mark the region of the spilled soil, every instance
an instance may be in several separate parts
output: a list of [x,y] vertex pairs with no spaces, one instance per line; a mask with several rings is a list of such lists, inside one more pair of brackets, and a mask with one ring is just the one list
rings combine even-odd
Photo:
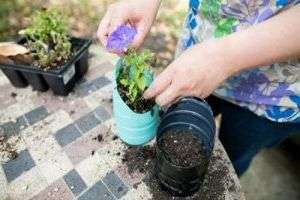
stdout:
[[202,163],[206,163],[206,160],[204,155],[202,151],[202,146],[200,141],[190,132],[179,130],[172,130],[170,131],[165,133],[162,137],[160,141],[160,146],[161,150],[165,153],[166,158],[173,164],[177,166],[186,167],[192,167],[201,165]]
[[97,136],[92,139],[95,140],[99,142],[99,143],[102,142],[103,138],[104,137],[100,134],[97,135]]
[[8,139],[6,136],[1,136],[0,134],[0,163],[2,162],[6,162],[10,160],[16,159],[18,155],[17,150],[17,143],[18,143],[20,138],[16,137]]
[[[222,156],[221,157],[222,152],[218,150],[214,152],[213,156],[211,158],[207,173],[204,181],[202,186],[198,192],[191,196],[187,197],[175,197],[171,195],[165,191],[161,189],[160,184],[155,174],[154,169],[156,160],[155,159],[155,146],[145,146],[136,148],[130,147],[125,150],[122,161],[126,164],[128,169],[128,173],[131,174],[137,172],[143,173],[144,177],[142,181],[147,185],[152,196],[152,200],[216,200],[220,200],[225,199],[225,193],[228,187],[231,190],[235,190],[234,181],[230,178],[228,169],[224,165],[224,160]],[[139,186],[139,182],[133,186],[136,190]]]
[[122,162],[127,164],[129,174],[131,174],[138,171],[138,172],[143,173],[147,172],[148,168],[153,166],[153,162],[155,158],[155,148],[151,146],[145,146],[143,147],[135,147],[137,148],[132,147],[128,147],[123,156],[122,161]]

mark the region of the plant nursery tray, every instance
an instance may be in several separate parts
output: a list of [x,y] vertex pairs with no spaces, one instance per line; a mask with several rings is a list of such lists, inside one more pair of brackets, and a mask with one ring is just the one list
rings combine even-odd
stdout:
[[[68,95],[70,91],[74,88],[76,82],[81,79],[88,70],[88,49],[91,44],[92,43],[90,39],[84,39],[71,37],[72,49],[76,50],[72,56],[64,65],[53,70],[44,70],[30,65],[12,64],[0,64],[0,68],[10,81],[12,85],[16,87],[23,88],[31,85],[34,90],[41,91],[47,91],[50,87],[56,95],[64,96]],[[24,44],[26,41],[26,39],[21,39],[17,44]]]

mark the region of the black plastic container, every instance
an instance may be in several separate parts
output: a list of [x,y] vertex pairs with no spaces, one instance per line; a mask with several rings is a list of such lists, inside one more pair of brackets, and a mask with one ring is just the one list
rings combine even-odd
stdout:
[[[157,160],[156,167],[156,173],[163,187],[175,195],[184,196],[191,195],[199,189],[201,185],[211,157],[214,145],[215,129],[215,124],[213,114],[208,104],[203,100],[193,97],[185,97],[169,108],[163,116],[159,126],[156,140],[157,144],[156,155]],[[191,131],[196,138],[198,138],[202,146],[202,151],[205,155],[205,163],[200,164],[199,166],[189,167],[182,167],[172,164],[165,156],[161,147],[162,135],[171,130],[186,130]]]
[[[31,85],[34,90],[41,91],[47,91],[50,87],[54,93],[54,94],[63,96],[68,95],[70,91],[74,88],[75,84],[79,79],[83,77],[88,70],[88,49],[91,44],[91,40],[85,39],[75,38],[71,38],[72,48],[74,50],[74,54],[68,62],[56,70],[48,70],[46,71],[29,65],[9,64],[0,64],[0,68],[10,81],[13,86],[22,88],[28,86],[28,84]],[[20,44],[24,44],[27,40],[23,39],[18,42]]]

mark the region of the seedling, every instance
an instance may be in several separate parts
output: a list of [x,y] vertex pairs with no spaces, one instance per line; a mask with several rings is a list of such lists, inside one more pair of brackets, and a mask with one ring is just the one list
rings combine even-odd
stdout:
[[126,54],[123,58],[122,63],[122,67],[117,78],[117,83],[119,92],[122,97],[128,106],[132,108],[134,111],[141,112],[148,111],[153,106],[153,102],[145,100],[143,97],[143,94],[151,82],[153,77],[153,73],[150,66],[154,63],[154,57],[152,53],[148,50],[144,50],[140,52],[138,52],[130,48],[126,53]]
[[91,44],[91,40],[68,36],[68,22],[66,17],[57,7],[52,7],[48,9],[43,9],[34,13],[31,18],[31,25],[19,32],[22,38],[18,40],[17,44],[11,43],[0,44],[0,68],[15,87],[26,87],[31,84],[33,90],[44,92],[51,88],[54,94],[64,96],[69,94],[74,87],[76,82],[82,78],[89,68],[88,61],[88,49]]
[[144,112],[150,110],[154,104],[152,101],[148,101],[143,98],[143,94],[144,92],[151,82],[153,77],[153,73],[151,67],[154,63],[155,59],[153,54],[148,50],[137,51],[130,47],[131,43],[132,43],[137,32],[134,28],[128,25],[121,25],[112,33],[108,39],[107,43],[106,48],[111,51],[122,55],[123,56],[117,79],[117,84],[120,95],[124,101],[133,111],[140,112]]
[[36,12],[31,16],[32,25],[25,29],[20,31],[20,34],[26,37],[27,41],[26,45],[31,51],[36,61],[37,62],[33,64],[36,66],[44,69],[55,68],[70,58],[71,54],[71,44],[70,39],[68,35],[68,25],[66,17],[56,8],[51,8]]
[[126,91],[126,96],[128,99],[128,104],[132,104],[140,98],[141,98],[143,93],[148,85],[149,80],[147,80],[147,77],[152,76],[152,72],[150,68],[150,65],[153,60],[153,56],[150,52],[149,50],[145,50],[139,53],[131,49],[130,49],[124,57],[123,60],[123,66],[120,72],[119,78],[119,82]]

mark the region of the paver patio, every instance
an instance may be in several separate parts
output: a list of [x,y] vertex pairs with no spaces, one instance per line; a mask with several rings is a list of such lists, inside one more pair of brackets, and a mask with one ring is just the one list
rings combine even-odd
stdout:
[[[122,161],[123,150],[127,147],[118,139],[114,139],[115,132],[111,99],[112,90],[111,77],[114,63],[116,59],[104,53],[102,49],[93,45],[90,50],[90,68],[88,73],[69,96],[65,97],[54,96],[51,91],[44,93],[33,91],[30,87],[23,89],[15,89],[0,71],[0,136],[7,138],[1,145],[11,144],[10,148],[15,149],[18,155],[15,159],[7,157],[7,152],[1,150],[0,181],[0,199],[38,199],[60,199],[64,200],[73,199],[88,200],[101,199],[105,200],[112,199],[126,199],[130,200],[151,199],[151,194],[146,185],[142,183],[138,188],[133,185],[142,179],[143,174],[129,174],[126,169],[126,165]],[[225,184],[224,199],[244,199],[238,179],[222,146],[217,139],[214,154],[220,157],[220,163],[230,172],[230,176],[222,178],[230,180],[231,185]],[[218,166],[209,166],[216,171],[216,175]],[[210,188],[213,192],[214,188]]]

